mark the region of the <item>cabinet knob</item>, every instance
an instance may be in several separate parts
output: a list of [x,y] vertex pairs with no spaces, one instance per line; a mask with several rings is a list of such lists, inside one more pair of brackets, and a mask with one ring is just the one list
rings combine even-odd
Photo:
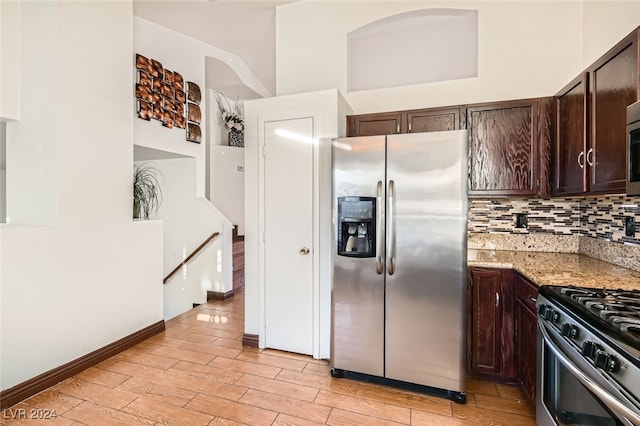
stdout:
[[310,250],[306,247],[302,247],[299,251],[300,256],[301,255],[305,255],[309,254]]

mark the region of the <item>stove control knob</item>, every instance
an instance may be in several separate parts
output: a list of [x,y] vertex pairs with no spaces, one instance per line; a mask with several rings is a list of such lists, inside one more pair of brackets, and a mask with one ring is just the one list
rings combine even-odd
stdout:
[[538,314],[543,317],[544,317],[546,311],[548,307],[548,305],[542,304],[540,304],[538,308]]
[[605,351],[599,350],[595,353],[594,364],[597,368],[600,368],[606,371],[613,372],[617,372],[620,367],[619,363],[616,358],[608,354]]
[[574,325],[567,323],[563,323],[561,330],[561,334],[572,339],[574,339],[578,337],[579,333],[579,329]]
[[596,352],[600,351],[599,350],[598,347],[596,343],[591,341],[585,341],[583,345],[582,352],[584,356],[594,360],[596,356]]
[[614,373],[619,371],[620,369],[620,362],[614,357],[610,355],[608,360],[604,368],[607,371],[612,372]]
[[558,321],[560,317],[559,313],[548,307],[546,308],[544,313],[543,316],[544,319],[554,323],[558,322]]

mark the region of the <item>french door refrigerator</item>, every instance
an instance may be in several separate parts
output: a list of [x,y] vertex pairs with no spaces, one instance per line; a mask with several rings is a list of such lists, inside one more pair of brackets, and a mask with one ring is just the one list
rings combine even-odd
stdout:
[[333,248],[331,372],[334,377],[348,377],[410,388],[447,397],[459,403],[466,402],[465,382],[466,318],[467,164],[467,134],[465,130],[333,139],[332,147]]

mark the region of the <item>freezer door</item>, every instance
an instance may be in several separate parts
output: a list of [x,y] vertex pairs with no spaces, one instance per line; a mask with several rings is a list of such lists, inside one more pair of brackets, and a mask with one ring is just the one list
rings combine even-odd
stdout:
[[[368,137],[341,139],[334,140],[332,149],[333,161],[333,243],[332,322],[331,367],[378,376],[384,376],[384,273],[383,267],[384,251],[384,226],[385,136]],[[340,225],[337,220],[337,200],[342,197],[374,197],[376,204],[375,209],[376,223],[373,228],[376,233],[375,255],[371,257],[356,257],[339,255],[337,240],[337,230]]]
[[466,246],[467,206],[467,178],[466,131],[456,131],[420,133],[387,136],[387,218],[386,333],[386,377],[459,392],[465,391],[464,387]]

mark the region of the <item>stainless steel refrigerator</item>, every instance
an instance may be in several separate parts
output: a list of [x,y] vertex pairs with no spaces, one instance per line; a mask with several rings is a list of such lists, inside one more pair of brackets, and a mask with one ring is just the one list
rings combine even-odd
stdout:
[[409,387],[447,397],[458,402],[465,403],[466,300],[467,198],[467,132],[451,131],[334,139],[332,143],[333,191],[333,249],[331,373],[335,377],[350,377]]

